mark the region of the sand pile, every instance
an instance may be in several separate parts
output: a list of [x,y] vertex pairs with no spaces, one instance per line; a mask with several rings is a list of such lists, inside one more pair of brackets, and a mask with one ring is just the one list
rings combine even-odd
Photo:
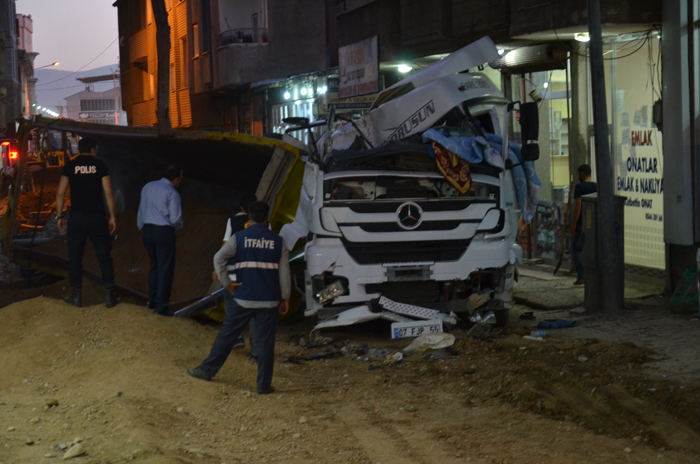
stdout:
[[[187,377],[185,368],[196,365],[208,351],[218,329],[182,319],[157,317],[143,308],[126,304],[109,309],[99,306],[78,309],[52,299],[36,298],[0,308],[0,463],[55,462],[72,443],[80,443],[88,455],[75,461],[95,464],[132,462],[165,464],[178,463],[409,463],[602,463],[653,462],[697,463],[698,452],[697,385],[644,376],[641,369],[648,353],[633,346],[571,340],[526,342],[516,332],[489,343],[467,338],[464,331],[457,331],[456,356],[411,355],[399,364],[386,364],[383,357],[358,360],[342,356],[299,364],[285,364],[282,360],[329,349],[304,349],[291,342],[309,331],[310,323],[278,328],[274,385],[278,393],[265,396],[254,394],[255,366],[247,360],[247,349],[234,351],[215,381],[208,383]],[[388,340],[388,325],[369,335],[366,326],[326,333],[343,345],[346,341],[396,351],[409,344],[406,340]]]
[[[202,204],[188,204],[183,207],[184,227],[176,232],[177,242],[175,275],[171,303],[197,298],[206,294],[211,284],[212,258],[221,245],[227,220],[229,216],[225,211]],[[150,260],[141,241],[141,233],[136,226],[136,212],[128,211],[117,215],[117,237],[112,252],[115,268],[116,282],[146,295],[148,288],[148,271],[150,267]],[[66,235],[56,237],[53,241],[36,248],[40,251],[60,256],[67,259]],[[87,244],[83,263],[86,268],[100,275],[99,267],[92,245]]]

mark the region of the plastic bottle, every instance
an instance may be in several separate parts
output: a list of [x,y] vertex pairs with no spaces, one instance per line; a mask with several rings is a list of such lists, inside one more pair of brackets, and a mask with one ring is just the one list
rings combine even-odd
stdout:
[[544,331],[540,330],[535,330],[530,333],[531,336],[536,337],[544,337],[549,336],[549,332]]

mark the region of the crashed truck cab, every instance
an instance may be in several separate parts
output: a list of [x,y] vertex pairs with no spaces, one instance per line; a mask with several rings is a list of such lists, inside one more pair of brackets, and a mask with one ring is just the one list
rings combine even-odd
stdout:
[[289,243],[305,237],[306,270],[303,285],[306,303],[305,315],[321,319],[316,329],[347,325],[377,319],[402,322],[433,320],[452,325],[460,318],[505,322],[512,302],[515,268],[522,260],[522,250],[515,242],[519,214],[511,164],[493,162],[468,163],[468,185],[448,182],[445,170],[440,168],[423,134],[430,128],[455,128],[463,138],[477,137],[484,141],[487,134],[506,135],[509,103],[487,76],[479,73],[453,73],[422,83],[402,82],[382,92],[368,114],[359,120],[347,123],[318,142],[318,156],[310,156],[305,166],[299,205],[294,222],[284,227],[281,233]]

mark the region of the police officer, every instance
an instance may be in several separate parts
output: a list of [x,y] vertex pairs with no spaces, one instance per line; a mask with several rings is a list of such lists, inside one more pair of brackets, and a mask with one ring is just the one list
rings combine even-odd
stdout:
[[[110,252],[113,241],[112,236],[116,230],[115,202],[108,168],[102,160],[96,158],[97,152],[97,141],[90,138],[82,138],[79,142],[79,155],[64,165],[59,183],[56,201],[58,225],[60,229],[64,229],[65,219],[63,215],[64,197],[68,186],[70,186],[71,207],[67,230],[69,254],[69,277],[72,294],[64,300],[68,303],[77,306],[81,306],[82,272],[82,260],[88,236],[93,244],[101,270],[103,284],[105,291],[105,302],[107,307],[114,307],[119,302],[113,290],[114,284],[114,267]],[[109,221],[105,216],[103,193],[109,210]]]
[[[188,369],[188,374],[196,378],[209,381],[220,370],[245,327],[254,315],[257,332],[259,355],[257,385],[258,394],[269,394],[275,390],[271,385],[273,370],[277,314],[283,315],[288,312],[291,287],[291,277],[288,260],[288,250],[282,238],[270,230],[268,226],[269,206],[263,202],[254,202],[249,207],[250,227],[233,235],[214,257],[214,265],[222,284],[234,295],[232,311],[228,311],[222,327],[207,358],[196,368]],[[237,280],[231,283],[226,264],[229,258],[234,258]]]

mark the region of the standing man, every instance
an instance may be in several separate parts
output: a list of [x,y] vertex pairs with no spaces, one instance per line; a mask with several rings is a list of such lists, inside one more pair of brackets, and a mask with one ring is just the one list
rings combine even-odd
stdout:
[[[246,229],[235,234],[214,257],[214,266],[222,283],[234,297],[232,311],[227,311],[226,317],[209,355],[200,366],[187,370],[188,374],[196,378],[208,381],[220,370],[242,332],[251,319],[255,315],[259,354],[257,385],[258,394],[269,394],[275,390],[271,385],[273,370],[277,314],[283,315],[288,312],[291,287],[291,276],[288,260],[288,250],[282,238],[270,230],[268,226],[269,206],[263,202],[253,202],[249,208],[249,214],[252,224]],[[234,257],[237,281],[231,282],[228,275],[227,260]]]
[[577,169],[579,183],[575,186],[574,195],[575,204],[574,211],[574,217],[572,230],[573,234],[573,248],[572,257],[577,275],[574,285],[582,285],[584,282],[584,269],[582,261],[582,217],[581,213],[582,209],[582,195],[585,195],[597,192],[597,184],[591,180],[592,171],[590,165],[584,164]]
[[[249,193],[244,193],[239,202],[239,207],[240,211],[228,220],[225,234],[223,240],[222,247],[227,243],[231,236],[245,229],[250,225],[250,221],[248,211],[250,204],[257,201],[255,194]],[[259,354],[257,344],[257,339],[255,329],[255,316],[250,321],[250,343],[251,347],[250,356],[251,361],[257,363]],[[224,306],[226,313],[233,311],[233,295],[229,292],[224,292]],[[232,282],[236,282],[235,259],[231,257],[226,264],[229,271],[229,277]],[[232,347],[235,348],[241,348],[246,345],[242,334]],[[214,280],[218,282],[218,276],[215,270],[213,276]]]
[[[115,203],[108,167],[102,160],[96,158],[97,152],[97,140],[90,138],[82,138],[79,142],[79,155],[64,165],[59,183],[56,200],[56,208],[59,229],[64,229],[66,221],[63,212],[65,191],[70,186],[71,207],[67,227],[69,262],[69,278],[72,294],[64,300],[69,304],[80,307],[82,302],[82,260],[88,236],[94,247],[101,270],[103,284],[105,291],[105,304],[109,309],[119,303],[113,289],[114,285],[114,267],[110,252],[113,241],[112,236],[116,230]],[[109,210],[109,221],[105,216],[103,193]]]
[[176,191],[183,178],[183,170],[176,166],[169,166],[166,171],[164,177],[159,180],[148,183],[142,189],[137,219],[138,228],[142,231],[142,241],[151,260],[151,266],[149,272],[148,299],[147,306],[161,316],[169,316],[168,308],[173,282],[176,246],[175,230],[181,228],[183,224],[180,194]]

